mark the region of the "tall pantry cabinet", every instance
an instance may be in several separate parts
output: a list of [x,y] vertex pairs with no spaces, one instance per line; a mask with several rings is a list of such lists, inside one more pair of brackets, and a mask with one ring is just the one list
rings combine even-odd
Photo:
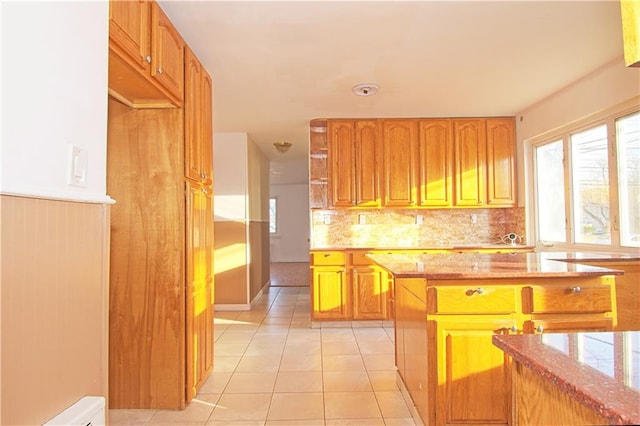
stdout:
[[[213,364],[213,278],[212,85],[210,77],[154,1],[110,1],[110,87],[107,154],[107,191],[116,201],[111,212],[109,376],[109,408],[150,408],[183,409],[211,373]],[[165,72],[161,67],[148,71],[122,52],[122,39],[136,39],[147,45],[147,37],[166,46],[162,58],[154,58],[154,48],[148,50],[150,58],[140,57],[153,68],[161,60],[173,76],[170,91],[164,86],[168,82],[157,76]],[[141,97],[140,87],[154,88],[145,93],[153,96]],[[123,33],[122,28],[132,29],[134,34]]]

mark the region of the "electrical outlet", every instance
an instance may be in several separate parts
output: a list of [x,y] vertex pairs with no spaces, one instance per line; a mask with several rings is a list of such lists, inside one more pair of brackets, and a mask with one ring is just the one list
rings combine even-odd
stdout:
[[472,214],[470,217],[471,221],[472,224],[476,224],[477,222],[477,216],[476,214]]
[[366,215],[364,214],[359,214],[358,222],[361,226],[362,225],[366,224]]

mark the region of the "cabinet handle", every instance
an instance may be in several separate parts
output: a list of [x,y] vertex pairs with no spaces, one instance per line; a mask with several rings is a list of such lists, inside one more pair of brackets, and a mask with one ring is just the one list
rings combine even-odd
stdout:
[[480,295],[484,293],[484,289],[482,288],[479,288],[475,289],[469,289],[465,294],[468,296],[473,296],[471,295],[478,293],[476,294]]
[[330,257],[331,254],[327,253],[326,253],[323,255],[325,258]]
[[580,286],[573,286],[575,287],[570,287],[570,291],[573,293],[578,293],[582,291],[580,290],[582,290]]
[[149,55],[147,55],[144,59],[146,62],[150,64],[151,62],[151,56]]
[[157,69],[157,73],[159,74],[163,74],[163,69],[164,68],[160,67],[158,68]]
[[510,327],[509,331],[514,333],[518,331],[517,327],[514,325]]
[[203,193],[208,194],[208,190],[207,188],[203,188],[201,189]]
[[534,331],[538,333],[542,333],[544,330],[544,328],[540,325],[539,325],[534,328]]

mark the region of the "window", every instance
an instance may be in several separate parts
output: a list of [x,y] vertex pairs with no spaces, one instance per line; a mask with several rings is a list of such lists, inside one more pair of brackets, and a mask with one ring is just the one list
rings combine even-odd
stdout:
[[640,129],[640,113],[636,113],[616,120],[617,153],[618,160],[618,189],[620,208],[620,226],[621,244],[625,246],[640,247]]
[[572,191],[574,212],[572,216],[574,233],[573,239],[575,243],[611,244],[609,193],[609,179],[607,137],[607,125],[602,125],[570,135]]
[[277,198],[271,197],[269,200],[269,228],[270,234],[277,234],[278,229],[277,224]]
[[565,129],[563,133],[531,144],[532,149],[531,156],[534,186],[532,197],[536,239],[541,242],[617,247],[640,247],[640,111],[625,115],[619,114],[601,118],[596,122],[570,129]]

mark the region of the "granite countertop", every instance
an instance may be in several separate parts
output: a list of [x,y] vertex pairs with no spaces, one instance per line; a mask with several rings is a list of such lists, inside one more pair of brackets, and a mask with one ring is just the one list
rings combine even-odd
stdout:
[[422,247],[372,247],[332,246],[314,247],[309,250],[312,251],[325,251],[329,250],[333,251],[352,250],[356,250],[383,251],[387,250],[400,251],[407,250],[405,251],[436,250],[462,250],[485,249],[501,249],[499,250],[512,248],[517,249],[526,249],[533,250],[536,246],[519,244],[513,245],[497,243],[499,244],[455,244],[437,245]]
[[525,278],[577,277],[611,275],[622,275],[623,271],[613,269],[583,265],[578,263],[558,261],[563,258],[557,253],[550,257],[547,253],[522,252],[518,253],[487,254],[477,253],[441,254],[372,254],[366,255],[376,263],[393,274],[397,278],[420,278],[446,280],[461,279],[511,278]]
[[[493,344],[517,361],[554,385],[613,424],[640,424],[640,374],[637,368],[640,363],[640,330],[630,332],[615,332],[521,335],[493,335]],[[577,352],[576,347],[583,348]]]
[[640,261],[640,251],[636,252],[622,253],[603,253],[581,252],[543,252],[548,259],[552,259],[575,263],[591,261],[603,262]]

